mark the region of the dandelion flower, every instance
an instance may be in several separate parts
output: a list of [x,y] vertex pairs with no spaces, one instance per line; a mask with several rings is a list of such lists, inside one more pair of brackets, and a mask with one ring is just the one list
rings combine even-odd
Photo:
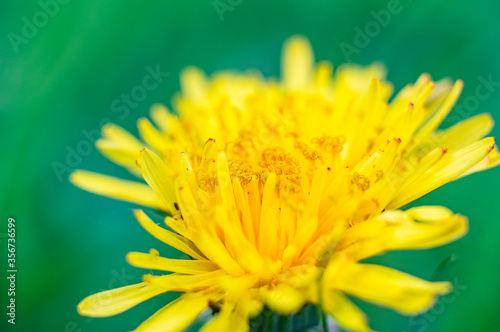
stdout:
[[140,140],[114,124],[106,124],[96,145],[105,156],[146,181],[130,181],[79,170],[70,175],[74,184],[91,192],[135,203],[165,212],[165,226],[156,225],[142,209],[134,212],[139,223],[157,239],[186,254],[186,259],[163,258],[155,248],[148,253],[131,252],[126,257],[132,266],[164,272],[145,275],[141,283],[90,295],[77,306],[81,315],[99,317],[115,315],[164,292],[175,291],[184,293],[150,317],[136,331],[182,331],[208,306],[220,305],[220,311],[201,331],[249,331],[249,319],[259,314],[265,306],[282,315],[297,313],[306,303],[314,304],[349,331],[370,331],[365,314],[345,296],[352,296],[411,315],[427,310],[440,295],[451,291],[449,282],[429,282],[387,267],[364,263],[360,260],[392,250],[432,248],[461,238],[468,230],[466,218],[440,206],[424,206],[401,211],[402,206],[455,179],[500,164],[493,137],[484,138],[493,126],[489,115],[478,115],[444,130],[437,129],[459,97],[463,83],[444,80],[433,82],[427,73],[392,97],[392,85],[384,80],[384,68],[379,64],[363,67],[347,65],[333,72],[329,62],[315,63],[308,40],[298,36],[286,41],[282,57],[282,77],[278,80],[265,78],[255,71],[241,73],[226,71],[207,77],[197,68],[188,68],[181,74],[181,92],[173,98],[176,115],[160,105],[152,106],[151,121],[144,117],[138,120]]

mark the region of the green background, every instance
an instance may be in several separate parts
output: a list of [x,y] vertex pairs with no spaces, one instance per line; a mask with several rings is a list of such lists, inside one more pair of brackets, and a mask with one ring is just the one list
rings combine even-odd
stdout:
[[[0,78],[1,186],[0,195],[1,223],[0,236],[2,257],[6,254],[7,217],[15,217],[17,225],[17,325],[9,327],[2,308],[0,331],[130,331],[177,294],[162,295],[114,318],[88,319],[77,314],[76,305],[82,298],[96,291],[138,282],[143,271],[127,265],[124,256],[129,251],[142,251],[155,247],[164,255],[176,255],[141,229],[131,214],[132,205],[93,195],[70,185],[65,171],[60,182],[52,163],[66,164],[68,151],[88,147],[83,130],[96,131],[105,118],[136,133],[135,119],[146,114],[154,102],[170,103],[170,98],[179,88],[178,76],[181,69],[190,64],[201,67],[208,73],[227,68],[258,68],[267,76],[278,76],[280,50],[284,40],[294,34],[303,34],[311,40],[317,59],[330,59],[336,67],[347,60],[340,48],[341,43],[354,45],[355,27],[363,30],[374,18],[372,12],[388,8],[388,1],[234,1],[220,19],[212,1],[68,1],[31,36],[16,46],[11,43],[12,33],[22,36],[24,17],[29,21],[43,9],[37,1],[3,1],[0,13]],[[474,95],[480,76],[500,82],[500,1],[433,1],[401,0],[402,12],[393,16],[350,61],[365,64],[380,60],[389,67],[388,77],[398,89],[427,71],[436,79],[448,77],[465,80],[465,88],[459,104],[463,104],[466,97]],[[500,331],[500,243],[499,168],[468,177],[439,189],[419,200],[416,204],[442,204],[470,218],[471,233],[455,243],[436,249],[414,252],[395,252],[372,260],[429,279],[439,264],[453,254],[456,259],[438,272],[439,278],[457,282],[461,293],[452,301],[442,302],[427,315],[419,318],[413,331]],[[113,101],[142,83],[147,67],[157,67],[170,74],[123,118],[110,107]],[[373,328],[380,331],[412,331],[410,319],[383,308],[361,303],[368,314]],[[131,178],[125,171],[108,161],[93,148],[71,166]],[[489,97],[466,110],[469,115],[488,112],[500,120],[500,88],[496,87]],[[0,284],[0,307],[7,305],[6,284],[4,276]],[[500,129],[497,125],[492,134],[499,137]],[[0,257],[3,272],[7,258]],[[462,116],[454,111],[455,120]]]

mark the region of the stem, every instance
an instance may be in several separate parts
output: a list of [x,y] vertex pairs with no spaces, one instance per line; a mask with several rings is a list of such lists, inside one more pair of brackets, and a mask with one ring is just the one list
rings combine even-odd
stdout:
[[323,309],[323,281],[322,279],[324,271],[324,266],[322,270],[322,271],[317,280],[318,284],[318,297],[319,301],[318,308],[323,332],[329,332],[329,330],[327,322],[327,315],[325,311]]
[[272,330],[274,319],[275,314],[274,313],[272,310],[268,310],[270,311],[266,311],[270,314],[266,317],[265,322],[264,332],[272,332]]
[[282,332],[288,332],[289,330],[289,316],[288,316],[285,315],[280,318],[280,325],[279,330]]
[[320,309],[320,316],[322,327],[324,332],[329,332],[327,321],[327,317],[325,313],[323,312],[321,308]]

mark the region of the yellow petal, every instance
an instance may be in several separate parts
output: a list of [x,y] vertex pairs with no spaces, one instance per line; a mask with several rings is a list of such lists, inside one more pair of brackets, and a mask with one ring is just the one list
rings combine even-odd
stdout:
[[471,168],[465,172],[460,175],[460,178],[464,177],[471,174],[492,168],[497,166],[500,165],[500,155],[498,152],[498,148],[496,145],[489,154],[479,162]]
[[233,179],[232,183],[236,204],[238,208],[241,215],[241,222],[243,230],[250,243],[255,244],[255,235],[253,222],[251,213],[250,208],[249,201],[243,190],[241,183],[237,177]]
[[389,174],[390,179],[389,184],[395,192],[395,196],[399,193],[410,187],[420,178],[433,166],[449,152],[447,150],[441,147],[437,147],[428,154],[423,158],[416,163],[405,161],[403,165],[405,169],[402,175],[396,172]]
[[185,235],[188,235],[194,231],[207,230],[207,223],[204,216],[200,210],[206,210],[207,201],[202,199],[203,197],[198,189],[194,188],[194,192],[192,191],[187,178],[180,176],[175,179],[173,185],[176,196],[176,205],[174,206],[178,211],[179,215],[174,218],[181,221],[184,225],[184,230],[180,231],[175,228],[173,229]]
[[490,168],[495,167],[500,165],[500,154],[497,146],[495,146],[495,148],[491,151],[489,155],[490,159],[486,168]]
[[331,83],[331,78],[333,70],[333,67],[331,63],[326,61],[320,61],[316,66],[314,73],[314,84],[319,88],[328,88]]
[[168,147],[167,140],[165,136],[155,128],[147,118],[139,118],[137,122],[137,126],[140,134],[142,138],[148,145],[152,147],[158,151],[162,151]]
[[447,97],[436,113],[419,129],[415,136],[415,139],[418,143],[426,138],[435,130],[436,130],[455,104],[459,97],[463,87],[463,81],[459,80],[455,82],[455,83],[452,89]]
[[492,150],[494,146],[494,138],[489,137],[481,140],[459,150],[445,155],[442,159],[429,169],[422,177],[417,180],[413,186],[409,186],[395,197],[393,201],[386,207],[390,210],[396,209],[406,204],[455,179],[486,157]]
[[294,244],[298,251],[302,251],[317,230],[318,220],[318,211],[325,187],[326,183],[326,169],[323,167],[317,169],[310,188],[310,195],[304,213],[298,218],[296,236],[294,242]]
[[163,162],[159,157],[149,150],[144,149],[141,151],[142,169],[143,176],[145,180],[163,201],[171,213],[175,213],[177,209],[175,209],[176,198],[173,183],[173,173]]
[[299,36],[292,37],[285,43],[282,56],[282,74],[285,87],[290,90],[298,90],[306,87],[311,80],[314,57],[312,49],[307,39]]
[[93,317],[105,317],[115,315],[127,310],[132,307],[155,296],[165,292],[167,290],[143,282],[138,284],[132,285],[97,293],[87,297],[79,303],[77,309],[81,315]]
[[277,241],[276,241],[278,234],[279,200],[276,194],[276,188],[277,178],[275,173],[270,173],[264,186],[262,198],[262,203],[259,233],[259,249],[262,254],[274,258],[277,254]]
[[170,129],[168,125],[169,125],[169,120],[172,115],[168,109],[167,108],[167,107],[161,104],[154,104],[151,108],[150,113],[151,117],[153,120],[156,126],[158,127],[164,132]]
[[180,332],[189,326],[204,309],[208,308],[208,303],[210,299],[209,295],[192,294],[191,293],[180,296],[181,297],[173,301],[158,311],[139,326],[134,332]]
[[370,332],[371,330],[368,326],[366,317],[364,313],[341,293],[333,291],[325,291],[323,295],[322,304],[322,310],[334,318],[337,323],[344,328],[354,332]]
[[135,174],[140,174],[140,171],[135,161],[140,157],[140,151],[142,148],[138,150],[134,150],[131,146],[121,144],[114,141],[100,139],[96,141],[96,146],[102,154],[117,164],[129,168]]
[[438,132],[429,138],[429,142],[438,146],[442,146],[445,148],[452,150],[456,150],[468,145],[486,136],[491,130],[493,126],[493,120],[489,114],[480,114],[460,122],[445,130]]
[[83,189],[91,192],[97,194],[138,204],[155,208],[161,210],[166,210],[165,206],[158,196],[149,186],[133,181],[129,181],[96,173],[80,170],[75,170],[70,176],[70,181],[75,185]]
[[350,256],[358,260],[391,250],[425,249],[446,244],[455,240],[466,234],[468,230],[467,218],[460,215],[453,215],[448,209],[441,207],[425,206],[411,209],[406,212],[400,211],[388,211],[378,217],[356,225],[350,228],[344,235],[342,242],[339,246],[339,250],[346,250]]
[[228,166],[226,157],[223,151],[220,151],[218,154],[216,164],[217,162],[217,177],[219,186],[220,196],[223,205],[230,215],[232,220],[237,220],[238,218],[233,190],[231,177]]
[[203,148],[201,160],[200,168],[208,172],[217,172],[216,163],[219,156],[219,152],[217,144],[215,139],[210,138],[206,142]]
[[225,272],[219,269],[214,271],[192,275],[186,275],[174,273],[172,274],[161,276],[157,276],[147,275],[143,276],[143,280],[154,285],[170,291],[178,291],[182,292],[193,291],[199,291],[216,285],[221,277],[228,276]]
[[415,222],[405,223],[394,229],[391,238],[387,237],[387,243],[386,250],[419,249],[425,249],[443,245],[459,239],[467,233],[468,227],[467,218],[459,215],[454,215],[447,218],[435,220],[431,222],[426,222],[420,218],[421,222]]
[[191,98],[196,101],[201,101],[205,99],[206,95],[207,85],[206,78],[203,72],[199,69],[195,67],[188,67],[181,72],[180,82],[181,80],[181,86],[183,93],[185,93],[187,97]]
[[240,275],[244,274],[244,271],[240,265],[229,253],[227,249],[224,245],[219,238],[209,235],[205,233],[200,233],[198,237],[195,242],[202,252],[212,261],[230,274],[235,275]]
[[290,286],[284,284],[280,284],[265,293],[266,302],[269,308],[284,315],[288,315],[294,313],[298,311],[302,308],[306,301],[302,293]]
[[389,307],[398,311],[404,314],[417,314],[430,308],[434,303],[438,295],[446,294],[451,291],[451,284],[447,282],[429,282],[401,272],[382,266],[369,264],[347,263],[341,269],[335,280],[331,280],[334,288],[353,295],[376,304]]
[[181,251],[194,258],[203,260],[205,257],[199,253],[195,246],[187,239],[169,231],[157,225],[141,210],[135,210],[134,214],[136,218],[139,222],[143,228],[145,228],[148,232],[161,241]]
[[269,269],[263,269],[263,265],[264,263],[262,257],[253,244],[251,244],[245,236],[242,230],[241,225],[238,221],[238,215],[231,221],[225,208],[219,206],[215,208],[215,218],[218,224],[225,234],[224,239],[224,244],[231,256],[237,258],[238,264],[243,267],[248,271],[260,275],[266,275],[269,273]]
[[[196,178],[195,172],[193,170],[189,157],[185,152],[181,152],[179,155],[179,162],[182,174],[180,178],[184,178],[189,187],[192,192],[200,192]],[[199,200],[201,199],[200,197]]]
[[240,309],[241,305],[238,305],[236,309],[233,310],[234,306],[231,302],[231,304],[225,303],[222,307],[221,312],[213,319],[208,323],[203,326],[200,330],[200,332],[219,332],[224,331],[245,332],[249,331],[248,317],[248,313]]
[[189,274],[196,274],[215,270],[219,268],[212,262],[205,260],[192,260],[170,259],[158,256],[157,252],[153,251],[150,254],[134,252],[128,253],[126,258],[127,258],[128,263],[134,266],[147,269],[152,269],[166,271]]
[[127,131],[119,126],[114,124],[109,123],[102,127],[102,131],[103,139],[107,141],[112,141],[116,143],[125,147],[129,147],[130,150],[139,151],[145,146],[140,141]]
[[164,143],[168,143],[167,146],[173,143],[181,150],[185,149],[188,144],[190,137],[186,133],[185,129],[186,129],[185,125],[179,120],[178,116],[173,113],[167,109],[168,108],[161,104],[156,104],[151,107],[150,114],[153,121],[156,126],[160,129],[159,131],[161,134],[161,138]]
[[440,206],[422,206],[409,209],[406,212],[407,215],[412,218],[421,221],[427,221],[429,222],[438,221],[449,218],[453,215],[452,211],[444,207]]

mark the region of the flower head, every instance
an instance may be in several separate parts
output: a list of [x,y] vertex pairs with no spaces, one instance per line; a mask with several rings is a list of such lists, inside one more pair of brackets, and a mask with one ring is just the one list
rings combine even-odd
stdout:
[[169,291],[181,291],[183,295],[160,310],[140,326],[136,331],[181,331],[212,303],[221,304],[221,310],[202,331],[248,331],[248,319],[260,313],[264,306],[282,314],[296,313],[307,303],[318,305],[341,325],[352,331],[369,331],[365,316],[345,295],[351,295],[410,315],[429,309],[438,295],[451,291],[448,282],[429,282],[386,267],[358,262],[363,259],[391,250],[431,248],[452,241],[467,233],[467,219],[440,206],[423,206],[401,211],[400,207],[455,179],[500,163],[493,138],[483,138],[491,129],[492,121],[488,115],[478,115],[439,132],[438,127],[452,108],[462,90],[462,82],[432,81],[427,73],[392,97],[393,87],[384,80],[384,68],[379,64],[363,67],[348,65],[338,69],[332,79],[332,65],[327,62],[314,63],[312,49],[303,37],[293,37],[285,44],[282,60],[282,79],[264,79],[258,72],[221,72],[209,78],[196,68],[187,68],[181,75],[181,92],[173,99],[177,116],[158,104],[151,109],[153,124],[146,117],[138,120],[141,141],[116,125],[106,125],[97,146],[103,154],[145,180],[147,184],[81,171],[72,174],[70,181],[89,191],[151,207],[165,212],[166,228],[155,224],[141,209],[134,212],[141,225],[158,239],[188,255],[189,259],[164,259],[155,248],[148,253],[129,252],[127,259],[134,266],[173,273],[144,276],[142,283],[91,295],[78,305],[80,314],[92,316],[114,315],[154,296]]

